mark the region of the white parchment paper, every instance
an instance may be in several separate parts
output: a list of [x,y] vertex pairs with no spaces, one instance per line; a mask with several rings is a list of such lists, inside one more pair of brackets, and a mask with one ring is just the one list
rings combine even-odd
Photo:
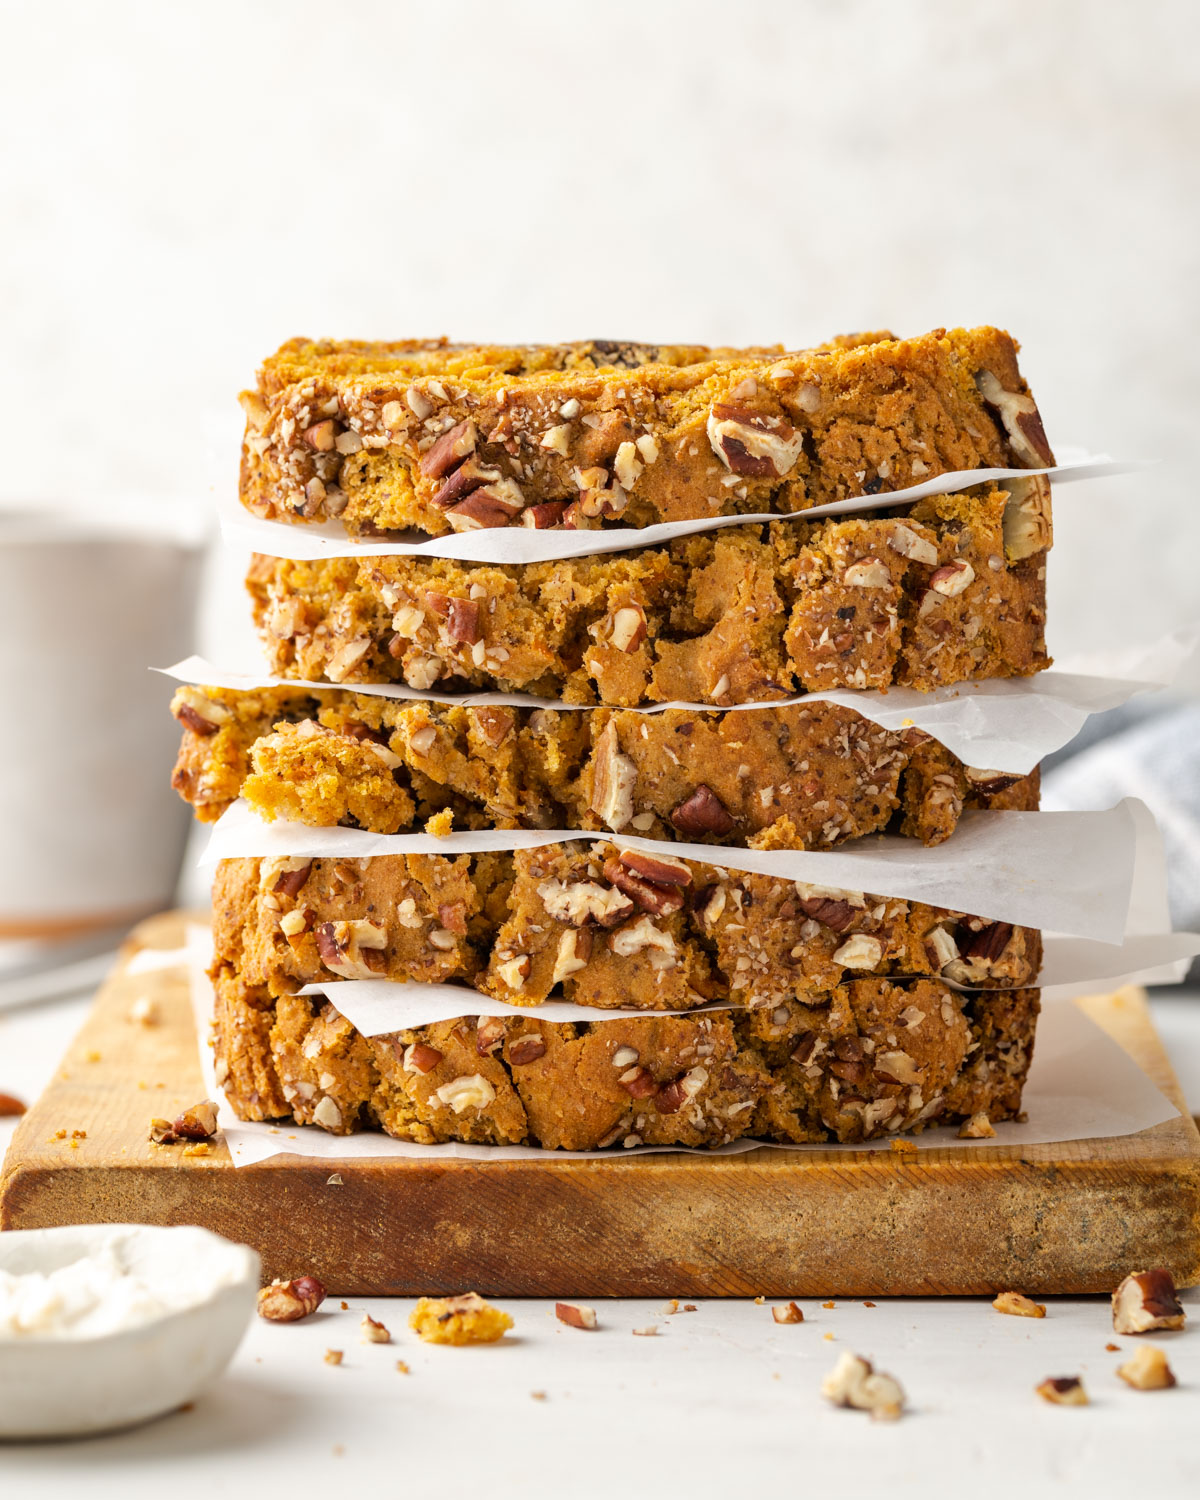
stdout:
[[[364,1036],[384,1035],[471,1015],[541,1019],[551,1022],[596,1022],[609,1019],[701,1014],[721,1010],[739,1010],[747,1007],[718,1002],[684,1011],[648,1011],[631,1008],[600,1009],[552,1000],[533,1007],[511,1005],[462,984],[423,984],[381,979],[316,982],[303,987],[301,994],[324,994]],[[1200,935],[1161,932],[1125,938],[1123,943],[1107,944],[1050,935],[1045,940],[1045,958],[1038,983],[1044,988],[1072,988],[1072,993],[1093,994],[1101,983],[1127,982],[1141,970],[1162,968],[1180,960],[1185,964],[1200,951]],[[941,982],[962,993],[970,989],[942,978]]]
[[414,530],[410,540],[352,540],[339,519],[303,525],[257,518],[231,498],[219,504],[223,537],[228,545],[282,558],[319,560],[338,557],[419,556],[497,563],[523,563],[602,554],[659,544],[681,537],[731,526],[793,519],[807,522],[828,517],[867,513],[930,496],[958,491],[984,482],[1047,474],[1053,484],[1125,473],[1149,467],[1141,461],[1118,462],[1105,455],[1078,454],[1052,468],[1020,469],[996,468],[952,471],[904,489],[873,496],[858,496],[791,514],[768,512],[661,523],[643,528],[611,527],[595,530],[537,530],[517,525],[429,537]]
[[949,841],[928,848],[897,836],[870,837],[827,851],[755,850],[574,831],[510,830],[463,831],[439,838],[424,833],[387,835],[347,828],[312,828],[282,821],[264,823],[239,799],[213,827],[199,861],[204,865],[235,857],[363,858],[411,854],[456,855],[602,840],[626,848],[705,862],[725,868],[914,901],[1112,944],[1119,943],[1126,929],[1136,848],[1137,826],[1129,799],[1104,812],[968,812]]
[[[1138,693],[1168,684],[1195,652],[1199,631],[1180,631],[1142,649],[1138,671],[1124,678],[1047,670],[1028,679],[997,679],[939,688],[926,693],[898,686],[887,690],[824,690],[767,704],[742,704],[720,711],[752,713],[784,704],[830,702],[847,708],[892,732],[916,726],[934,737],[968,766],[1026,775],[1045,757],[1070,742],[1090,715],[1118,706]],[[280,687],[304,690],[347,691],[403,701],[427,701],[468,707],[494,705],[580,711],[587,707],[519,693],[485,692],[454,694],[415,690],[401,684],[372,685],[320,683],[223,668],[194,655],[160,671],[174,679],[203,686],[249,691]],[[713,704],[677,702],[647,706],[633,711],[655,714],[673,707],[713,713]]]
[[[1035,1055],[1023,1099],[1027,1121],[997,1123],[995,1140],[960,1140],[954,1127],[927,1130],[923,1135],[901,1137],[921,1150],[944,1148],[968,1151],[995,1146],[1019,1146],[1129,1135],[1177,1117],[1178,1111],[1120,1047],[1082,1013],[1072,1000],[1044,992],[1044,1005],[1037,1032]],[[499,1147],[451,1143],[429,1146],[397,1141],[377,1131],[336,1138],[315,1127],[241,1123],[216,1088],[211,1051],[207,1044],[213,1002],[211,986],[204,971],[211,954],[211,937],[206,927],[189,928],[188,951],[201,1064],[209,1097],[219,1101],[219,1123],[235,1165],[245,1167],[278,1155],[320,1159],[335,1165],[382,1159],[462,1159],[480,1161],[533,1160],[547,1162],[566,1158],[617,1159],[686,1148],[641,1146],[619,1153],[608,1151],[569,1152],[517,1146]],[[757,1149],[852,1152],[890,1149],[887,1139],[853,1146],[829,1145],[787,1147],[752,1141],[736,1141],[727,1146],[688,1154],[740,1154]]]

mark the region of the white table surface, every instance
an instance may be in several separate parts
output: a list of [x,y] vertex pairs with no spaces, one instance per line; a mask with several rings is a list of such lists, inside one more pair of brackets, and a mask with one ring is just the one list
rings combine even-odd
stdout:
[[[779,1495],[933,1497],[956,1490],[974,1500],[1050,1495],[1183,1497],[1200,1495],[1200,1291],[1182,1295],[1194,1324],[1182,1333],[1159,1335],[1180,1383],[1174,1391],[1137,1392],[1116,1378],[1115,1367],[1140,1340],[1114,1336],[1105,1299],[1050,1299],[1044,1321],[999,1316],[985,1299],[842,1301],[803,1300],[804,1324],[777,1327],[767,1307],[744,1301],[698,1301],[697,1312],[668,1315],[663,1302],[599,1302],[600,1331],[585,1333],[557,1324],[550,1303],[508,1300],[516,1329],[496,1347],[458,1349],[423,1346],[407,1328],[410,1300],[353,1299],[345,1312],[334,1298],[306,1323],[280,1327],[255,1320],[226,1377],[189,1410],[122,1434],[72,1443],[0,1446],[0,1495],[133,1500],[214,1495],[228,1485],[239,1495],[365,1493],[477,1500],[624,1494],[679,1497]],[[31,1100],[49,1076],[88,1003],[79,998],[0,1015],[0,1088]],[[904,1384],[911,1408],[899,1423],[873,1423],[862,1413],[833,1409],[817,1393],[822,1377],[845,1348],[872,1358]],[[1200,1111],[1200,997],[1175,992],[1152,1002],[1193,1111]],[[1093,1401],[1087,1409],[1049,1406],[1032,1389],[1045,1376],[1081,1375]],[[364,1308],[389,1325],[394,1344],[361,1346],[358,1325]],[[323,1362],[329,1347],[345,1351],[339,1368]],[[631,1336],[650,1322],[660,1327],[656,1338]],[[12,1123],[0,1120],[0,1146],[6,1144]]]

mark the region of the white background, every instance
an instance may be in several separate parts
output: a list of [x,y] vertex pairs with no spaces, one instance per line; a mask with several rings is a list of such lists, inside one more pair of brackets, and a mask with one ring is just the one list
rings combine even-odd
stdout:
[[[407,3],[366,0],[182,4],[41,2],[5,7],[0,126],[0,404],[8,420],[0,499],[112,504],[133,495],[206,504],[234,486],[240,418],[233,398],[264,355],[290,335],[546,340],[575,337],[810,343],[839,331],[997,322],[1016,334],[1052,440],[1164,460],[1156,474],[1059,491],[1051,582],[1051,646],[1060,653],[1148,638],[1197,614],[1200,525],[1194,478],[1200,339],[1199,7],[1189,0],[740,0]],[[245,627],[235,569],[226,568],[205,636],[214,648]]]

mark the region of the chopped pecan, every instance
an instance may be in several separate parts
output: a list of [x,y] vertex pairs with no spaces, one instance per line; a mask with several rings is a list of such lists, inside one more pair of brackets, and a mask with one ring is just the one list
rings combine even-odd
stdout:
[[692,884],[692,870],[685,862],[669,856],[658,856],[635,850],[622,850],[619,856],[619,863],[643,880],[657,885],[687,887]]
[[809,918],[837,932],[845,931],[856,917],[855,908],[846,901],[826,896],[799,899],[798,905]]
[[992,963],[1002,955],[1013,934],[1013,924],[996,921],[974,928],[969,921],[959,926],[957,937],[958,947],[963,959]]
[[468,419],[461,422],[440,436],[420,459],[420,473],[430,478],[440,478],[458,465],[476,449],[477,433],[474,422]]
[[888,1420],[900,1417],[905,1398],[899,1383],[889,1375],[875,1372],[869,1361],[846,1350],[840,1357],[833,1370],[822,1382],[820,1393],[835,1404],[869,1411],[874,1419]]
[[589,881],[566,883],[556,879],[540,883],[537,890],[548,914],[556,920],[578,927],[594,922],[603,927],[612,927],[631,915],[635,909],[633,902],[621,891]]
[[848,937],[832,955],[833,962],[840,964],[845,968],[857,970],[870,970],[878,967],[883,957],[883,946],[879,939],[864,933],[855,933]]
[[633,760],[621,753],[615,723],[609,719],[596,742],[593,754],[593,775],[590,808],[613,832],[618,832],[628,824],[633,816],[633,793],[637,780],[637,770]]
[[682,833],[694,836],[712,834],[720,837],[730,832],[735,825],[735,821],[715,793],[705,784],[701,783],[687,798],[676,806],[670,814],[670,821]]
[[647,631],[646,617],[640,606],[625,606],[617,609],[613,615],[610,631],[610,643],[619,651],[629,654],[636,650],[645,638]]
[[709,1079],[708,1071],[702,1066],[695,1066],[679,1077],[661,1088],[656,1098],[656,1108],[659,1114],[671,1114],[676,1112],[700,1092]]
[[1121,1334],[1138,1334],[1150,1331],[1182,1328],[1185,1321],[1185,1311],[1178,1298],[1174,1281],[1169,1271],[1163,1268],[1132,1273],[1124,1278],[1112,1295],[1113,1330]]
[[608,946],[618,957],[630,957],[646,950],[651,950],[652,961],[657,954],[663,954],[663,966],[669,966],[676,956],[677,950],[674,938],[654,924],[649,915],[644,915],[634,922],[619,928],[608,937]]
[[442,1061],[444,1056],[442,1052],[421,1042],[416,1042],[405,1047],[402,1056],[402,1064],[404,1071],[425,1074],[432,1072]]
[[456,1115],[471,1109],[480,1110],[486,1108],[495,1098],[495,1088],[481,1073],[457,1077],[435,1090],[437,1099],[451,1108]]
[[901,522],[896,522],[886,544],[893,550],[912,561],[931,567],[937,564],[938,554],[935,546],[911,527]]
[[276,894],[291,898],[295,898],[308,880],[314,864],[311,859],[301,861],[287,861],[293,867],[282,870],[272,890]]
[[592,929],[585,927],[579,928],[571,927],[562,933],[559,940],[551,983],[556,984],[585,968],[591,957],[592,945]]
[[497,1050],[504,1041],[505,1027],[503,1019],[496,1017],[481,1017],[476,1028],[476,1053],[481,1056],[486,1056]]
[[449,601],[448,616],[446,630],[450,640],[455,643],[475,644],[482,639],[482,632],[480,628],[480,607],[477,601],[466,599],[454,598]]
[[232,711],[210,697],[198,688],[184,685],[176,691],[171,703],[171,711],[178,720],[200,737],[207,737],[215,733],[221,726],[232,719]]
[[360,1341],[369,1344],[386,1344],[391,1342],[390,1332],[384,1323],[373,1318],[368,1314],[364,1313],[360,1323]]
[[888,587],[891,582],[891,572],[885,563],[875,558],[865,558],[850,564],[844,571],[842,575],[843,582],[854,587]]
[[269,1285],[260,1289],[257,1296],[257,1309],[259,1316],[269,1321],[292,1322],[310,1316],[320,1305],[326,1297],[325,1286],[314,1276],[302,1276],[289,1280],[275,1280]]
[[1133,1388],[1142,1390],[1165,1389],[1176,1385],[1176,1379],[1161,1348],[1150,1345],[1141,1345],[1130,1359],[1117,1367],[1116,1374]]
[[723,464],[735,475],[754,478],[782,478],[794,467],[803,447],[803,433],[799,432],[782,416],[767,414],[737,404],[719,403],[712,407],[706,426],[711,447]]
[[547,1048],[542,1035],[538,1033],[525,1033],[510,1043],[507,1052],[507,1060],[511,1066],[522,1066],[530,1064],[545,1055]]
[[955,597],[964,592],[975,578],[974,570],[970,563],[962,558],[934,570],[929,579],[929,587],[935,592],[946,597]]
[[636,1066],[629,1069],[617,1079],[618,1084],[628,1092],[632,1097],[639,1098],[651,1097],[658,1092],[658,1086],[651,1072],[646,1067]]
[[1046,476],[1031,476],[1027,478],[1004,481],[1009,494],[1002,519],[1003,539],[1005,557],[1010,564],[1019,562],[1049,548],[1052,543],[1052,523],[1049,481]]
[[1036,1393],[1051,1404],[1074,1405],[1088,1405],[1089,1401],[1082,1381],[1077,1377],[1046,1378],[1035,1387]]
[[1007,435],[1014,453],[1024,467],[1033,468],[1052,465],[1054,461],[1037,406],[1031,396],[1006,390],[991,371],[984,369],[975,374],[975,384],[985,404],[993,410]]
[[555,1316],[561,1322],[576,1329],[593,1330],[598,1326],[597,1314],[593,1308],[580,1304],[557,1302],[555,1306]]
[[1046,1310],[1044,1305],[1037,1303],[1023,1294],[1015,1291],[1001,1291],[993,1301],[992,1306],[998,1313],[1029,1318],[1044,1318]]
[[501,478],[500,471],[484,468],[468,458],[452,471],[431,498],[431,504],[442,509],[449,509],[485,483]]
[[445,513],[453,530],[489,529],[508,525],[523,510],[524,502],[519,488],[513,481],[504,480],[478,488]]
[[610,858],[604,863],[603,870],[604,876],[617,888],[630,897],[641,910],[657,915],[667,915],[681,909],[685,899],[683,889],[676,885],[662,885],[654,883],[627,868],[620,858]]
[[564,501],[552,501],[531,505],[522,512],[521,521],[523,527],[535,529],[550,529],[563,524],[568,503]]
[[967,782],[972,791],[978,795],[986,797],[992,797],[1009,788],[1024,778],[1019,775],[966,766],[964,771]]
[[466,904],[460,901],[452,903],[443,903],[438,906],[438,912],[439,920],[443,929],[460,936],[467,934]]
[[815,1052],[818,1040],[818,1036],[815,1030],[805,1030],[798,1034],[795,1046],[790,1055],[792,1060],[801,1066],[807,1065]]
[[347,979],[362,979],[375,977],[384,968],[385,960],[382,950],[386,948],[387,934],[384,927],[366,920],[321,923],[315,930],[318,952],[324,965],[332,971]]

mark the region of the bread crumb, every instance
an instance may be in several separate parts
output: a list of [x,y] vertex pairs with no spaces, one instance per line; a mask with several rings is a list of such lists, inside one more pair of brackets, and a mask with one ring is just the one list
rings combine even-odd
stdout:
[[1037,1303],[1023,1294],[1015,1291],[1001,1291],[990,1305],[999,1313],[1030,1318],[1044,1318],[1046,1313],[1045,1306]]
[[426,1342],[459,1346],[476,1343],[492,1343],[498,1341],[514,1325],[511,1316],[488,1303],[476,1293],[469,1292],[452,1298],[420,1298],[410,1318],[410,1327]]
[[330,1365],[338,1366],[342,1364],[343,1360],[343,1351],[337,1349],[327,1348],[324,1354],[324,1362]]

